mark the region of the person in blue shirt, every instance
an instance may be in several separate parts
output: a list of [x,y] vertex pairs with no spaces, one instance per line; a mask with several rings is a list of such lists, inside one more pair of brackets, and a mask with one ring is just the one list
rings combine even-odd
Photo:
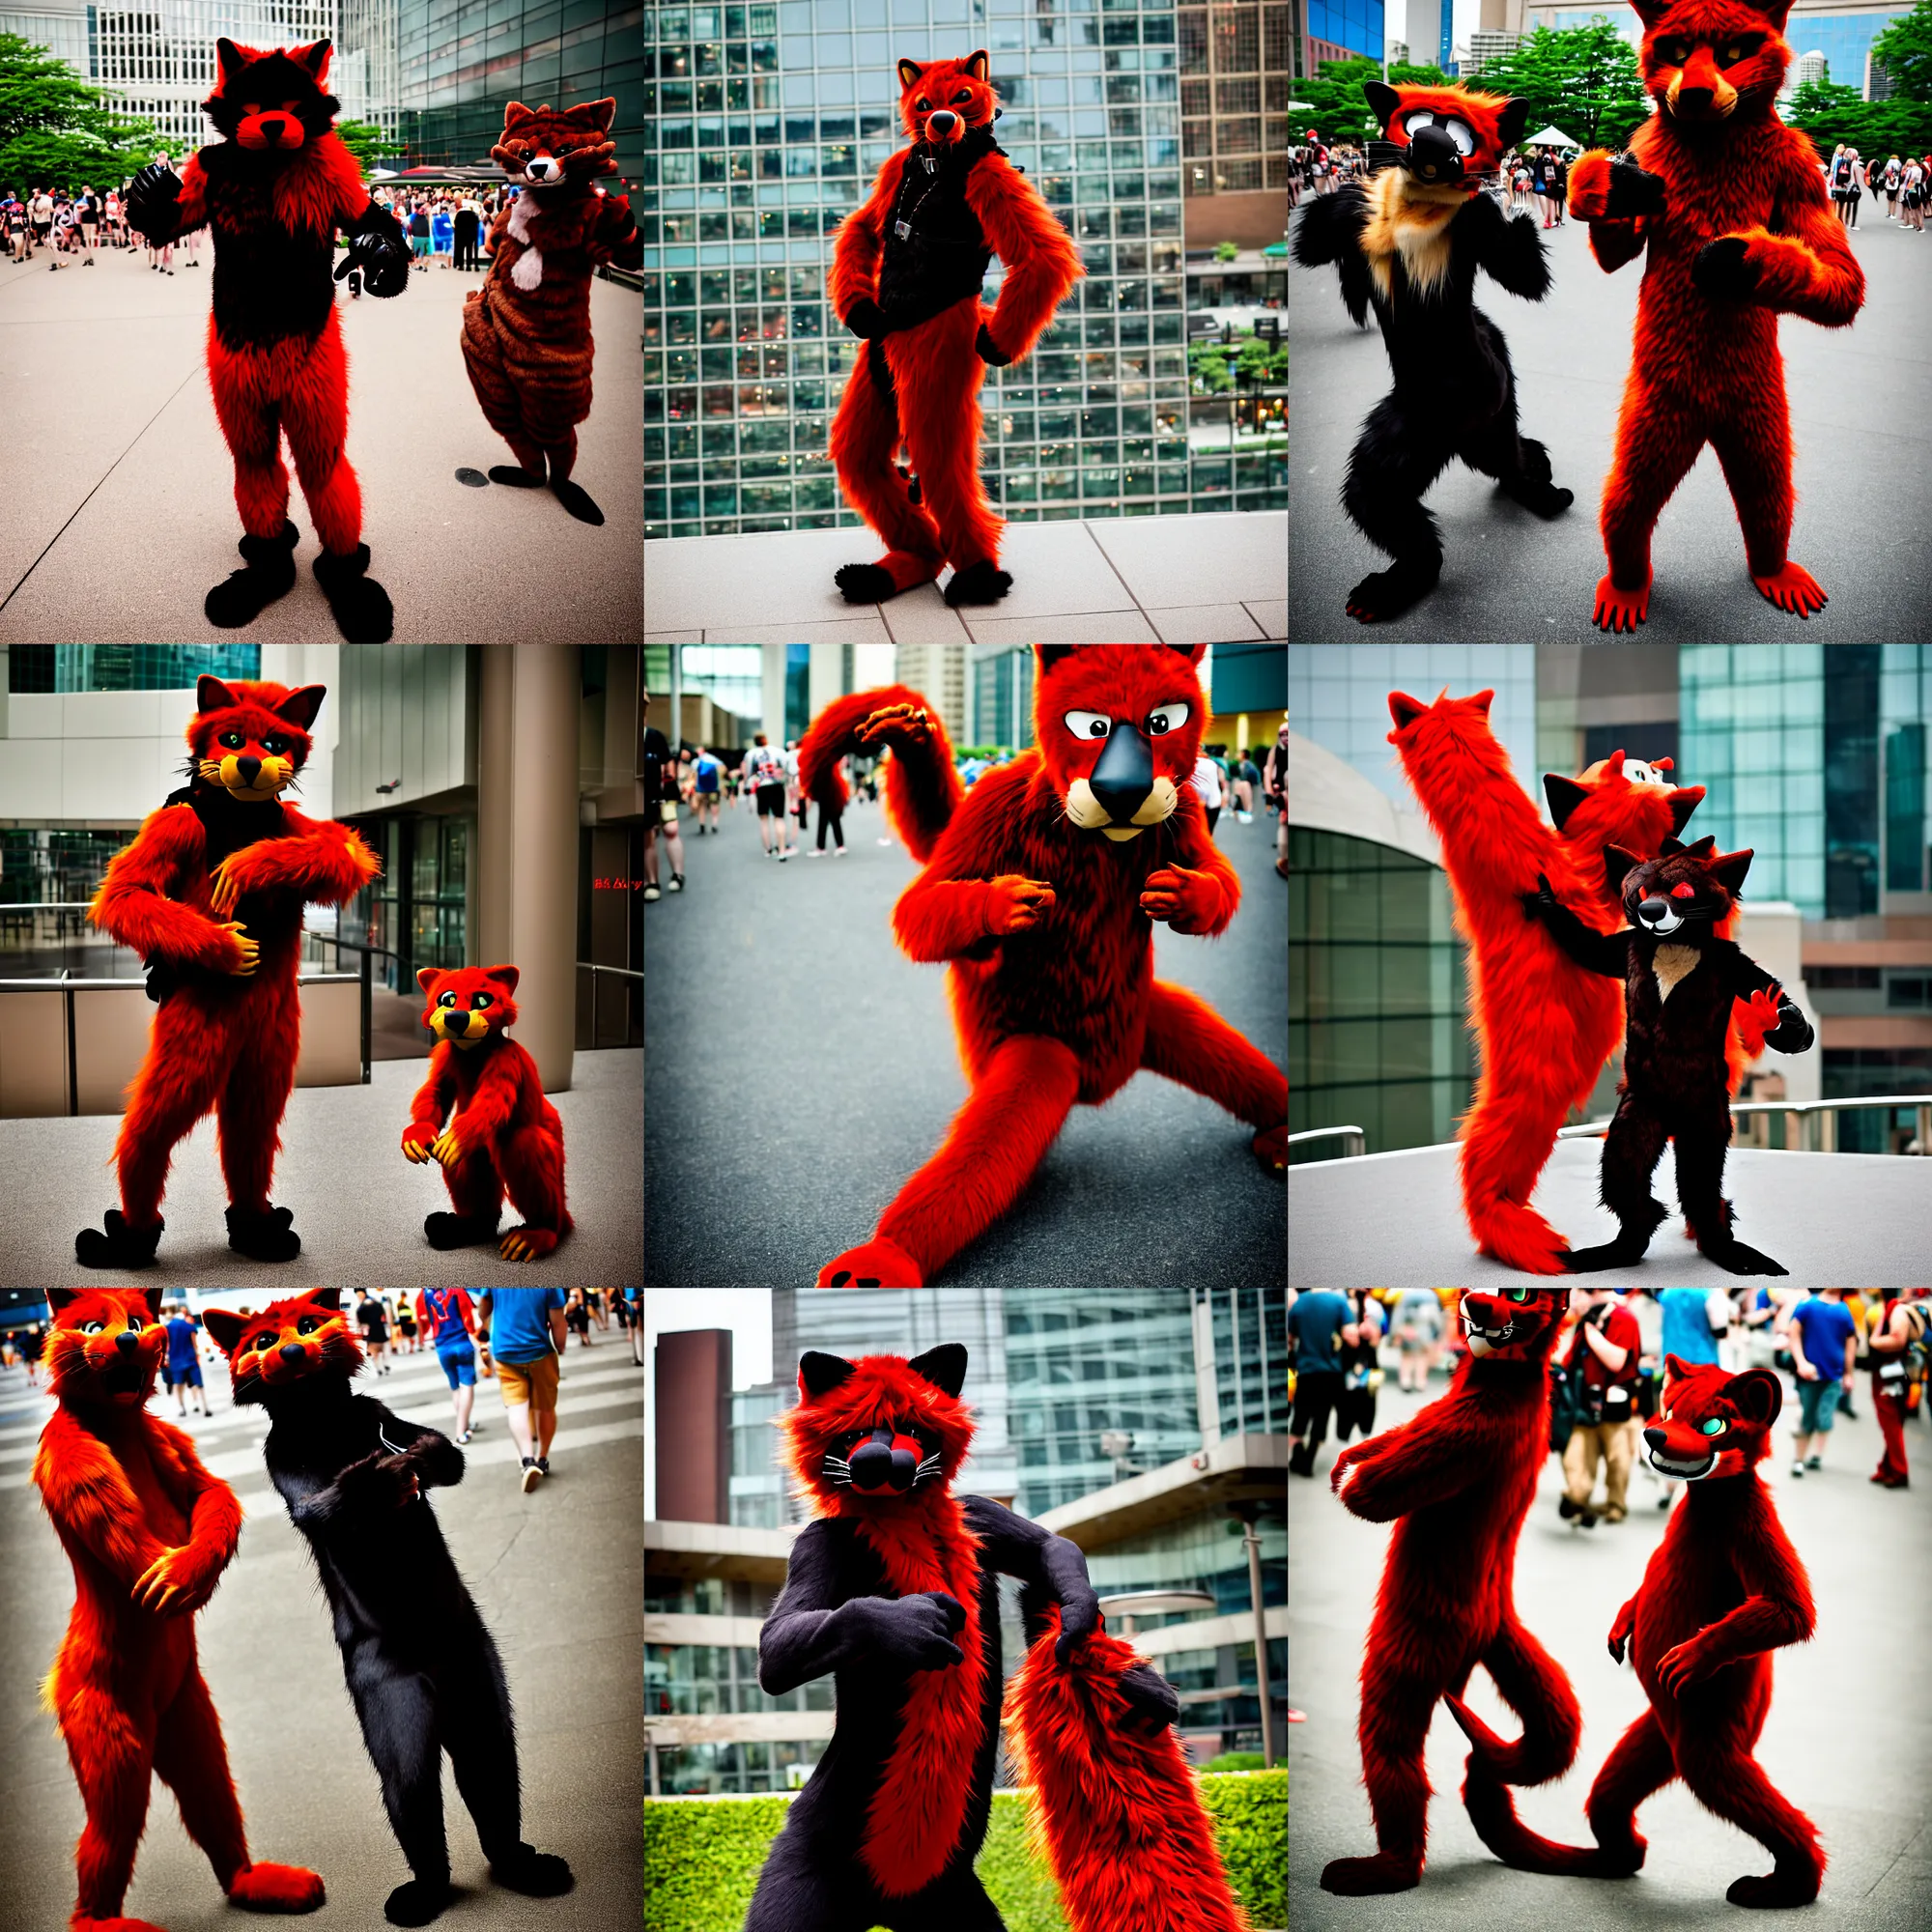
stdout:
[[1343,1343],[1352,1346],[1357,1338],[1352,1310],[1347,1296],[1333,1291],[1319,1290],[1299,1293],[1286,1318],[1296,1372],[1295,1397],[1291,1421],[1291,1473],[1313,1477],[1315,1458],[1326,1435],[1328,1419],[1344,1384]]
[[469,1294],[462,1288],[420,1291],[415,1301],[415,1320],[436,1351],[452,1395],[459,1445],[469,1445],[473,1434],[471,1414],[476,1379],[474,1346],[471,1339],[476,1321]]
[[184,1306],[177,1306],[166,1325],[167,1354],[169,1378],[177,1398],[178,1412],[185,1417],[187,1412],[185,1393],[190,1386],[195,1390],[203,1416],[210,1414],[198,1355],[197,1324]]
[[1732,1310],[1727,1293],[1721,1289],[1676,1288],[1663,1290],[1657,1297],[1662,1316],[1661,1350],[1663,1355],[1673,1354],[1687,1363],[1719,1366],[1719,1341],[1728,1332]]
[[1812,1294],[1791,1311],[1787,1336],[1798,1382],[1800,1406],[1791,1474],[1801,1479],[1807,1468],[1820,1471],[1826,1438],[1833,1427],[1839,1391],[1852,1385],[1856,1362],[1857,1325],[1843,1299],[1852,1290],[1834,1289]]
[[508,1426],[521,1455],[520,1486],[527,1494],[550,1473],[549,1450],[555,1432],[559,1359],[565,1343],[565,1293],[560,1289],[510,1289],[484,1292],[478,1309],[487,1329],[485,1355],[494,1362],[502,1394]]

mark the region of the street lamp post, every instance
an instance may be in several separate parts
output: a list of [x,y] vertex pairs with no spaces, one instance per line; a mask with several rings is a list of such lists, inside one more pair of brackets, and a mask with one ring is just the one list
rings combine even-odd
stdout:
[[1247,1557],[1253,1617],[1263,1749],[1264,1768],[1272,1770],[1275,1762],[1270,1686],[1260,1556],[1261,1547],[1255,1512],[1251,1508],[1242,1511],[1243,1540]]

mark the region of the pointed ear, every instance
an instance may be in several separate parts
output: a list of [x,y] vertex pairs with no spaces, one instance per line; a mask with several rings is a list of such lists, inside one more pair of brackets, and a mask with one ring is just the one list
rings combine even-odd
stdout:
[[197,680],[197,708],[199,715],[236,706],[242,700],[220,680],[204,672]]
[[1687,1365],[1673,1354],[1666,1354],[1664,1358],[1665,1378],[1666,1382],[1683,1378],[1688,1373]]
[[148,1308],[151,1320],[158,1320],[160,1314],[163,1290],[157,1286],[142,1290]]
[[1553,824],[1561,831],[1576,809],[1590,796],[1589,788],[1560,774],[1546,774],[1544,781],[1546,796]]
[[506,994],[514,994],[520,976],[520,969],[513,965],[503,965],[484,968],[484,977],[501,986]]
[[206,1330],[227,1356],[232,1355],[249,1322],[249,1319],[230,1311],[211,1308],[203,1310],[201,1320]]
[[971,54],[963,65],[964,71],[976,82],[983,84],[988,80],[989,65],[988,52],[984,49],[980,49]]
[[1050,672],[1057,665],[1075,651],[1079,647],[1071,645],[1049,645],[1041,644],[1036,646],[1038,674],[1043,676]]
[[1696,809],[1706,795],[1706,787],[1700,786],[1673,789],[1667,796],[1674,831],[1680,834]]
[[808,1351],[800,1357],[798,1378],[802,1393],[809,1400],[825,1395],[839,1386],[855,1373],[854,1365],[846,1360],[820,1351]]
[[1611,843],[1604,849],[1605,879],[1612,895],[1621,899],[1624,880],[1642,861],[1635,856]]
[[1674,0],[1632,0],[1632,4],[1647,31],[1653,29],[1668,9]]
[[339,1313],[341,1305],[341,1290],[334,1288],[325,1288],[313,1291],[307,1298],[315,1305]]
[[415,977],[420,989],[426,993],[431,989],[432,983],[440,977],[441,969],[425,968],[419,969]]
[[1492,687],[1473,695],[1464,701],[1471,707],[1485,717],[1489,717],[1495,693]]
[[1393,691],[1388,694],[1388,705],[1393,720],[1399,729],[1406,726],[1424,714],[1430,708],[1421,701],[1401,691]]
[[1378,128],[1386,130],[1390,121],[1400,104],[1400,97],[1396,89],[1379,80],[1371,80],[1363,84],[1363,92],[1371,111],[1376,115]]
[[332,43],[327,38],[310,45],[290,49],[291,58],[307,68],[319,85],[325,80],[332,55]]
[[88,1292],[71,1289],[48,1289],[46,1294],[51,1314],[56,1317],[82,1293]]
[[1514,145],[1525,129],[1532,103],[1527,98],[1515,97],[1509,99],[1498,117],[1497,133],[1499,141],[1504,149]]
[[1623,748],[1617,748],[1603,762],[1605,776],[1624,777],[1623,764],[1626,753]]
[[909,89],[917,84],[924,70],[920,65],[908,59],[901,58],[897,64],[897,72],[903,89]]
[[217,88],[226,86],[233,78],[254,56],[254,50],[243,48],[226,38],[218,38],[216,43],[217,65]]
[[1187,658],[1192,665],[1199,667],[1208,647],[1204,644],[1200,645],[1172,645],[1167,647]]
[[909,1367],[930,1384],[951,1397],[957,1397],[963,1385],[968,1360],[968,1351],[962,1345],[945,1343],[907,1362]]
[[326,695],[326,686],[312,685],[299,688],[274,707],[275,715],[293,724],[305,732],[312,726]]
[[504,129],[506,133],[519,119],[531,119],[531,111],[522,101],[512,100],[506,104],[504,112]]
[[1754,854],[1752,849],[1747,848],[1739,851],[1720,855],[1707,862],[1709,871],[1733,896],[1739,893],[1747,874]]
[[1776,1420],[1782,1406],[1782,1389],[1777,1376],[1766,1368],[1754,1368],[1731,1379],[1724,1388],[1724,1395],[1747,1420],[1767,1429]]
[[614,96],[587,103],[582,103],[569,110],[569,116],[585,127],[599,132],[608,132],[613,124],[616,103]]
[[1715,836],[1706,836],[1685,848],[1693,856],[1707,860],[1715,857],[1717,849]]
[[1673,837],[1668,837],[1663,839],[1659,852],[1660,858],[1674,856],[1688,849],[1684,844]]

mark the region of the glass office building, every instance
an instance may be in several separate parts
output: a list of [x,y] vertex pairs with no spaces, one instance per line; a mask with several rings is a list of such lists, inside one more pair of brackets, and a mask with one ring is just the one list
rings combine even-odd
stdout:
[[1293,32],[1287,3],[1264,5],[1180,6],[1178,15],[1183,150],[1183,192],[1189,196],[1287,187]]
[[[1013,521],[1285,506],[1286,452],[1189,451],[1181,253],[1180,114],[1174,5],[1127,0],[779,0],[779,4],[644,7],[644,101],[649,142],[638,206],[643,233],[645,535],[677,536],[852,525],[825,452],[830,420],[861,345],[829,310],[824,290],[835,230],[866,197],[879,166],[901,144],[895,59],[957,58],[985,45],[1005,110],[998,138],[1079,242],[1087,273],[1027,360],[985,375],[982,472],[995,506]],[[985,289],[993,299],[1001,270],[995,260]]]
[[132,644],[57,646],[14,644],[9,650],[8,688],[13,693],[192,691],[200,675],[255,680],[260,675],[260,646]]

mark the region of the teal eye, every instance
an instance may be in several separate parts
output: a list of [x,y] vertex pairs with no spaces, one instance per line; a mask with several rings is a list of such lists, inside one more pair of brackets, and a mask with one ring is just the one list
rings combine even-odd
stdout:
[[238,750],[242,749],[245,741],[242,734],[235,732],[229,732],[221,735],[219,742],[223,746],[233,750]]
[[1713,1417],[1700,1424],[1700,1432],[1708,1436],[1716,1436],[1725,1432],[1726,1425],[1720,1418]]
[[1511,1300],[1520,1303],[1527,1302],[1530,1297],[1530,1291],[1519,1289],[1508,1292],[1508,1295]]

